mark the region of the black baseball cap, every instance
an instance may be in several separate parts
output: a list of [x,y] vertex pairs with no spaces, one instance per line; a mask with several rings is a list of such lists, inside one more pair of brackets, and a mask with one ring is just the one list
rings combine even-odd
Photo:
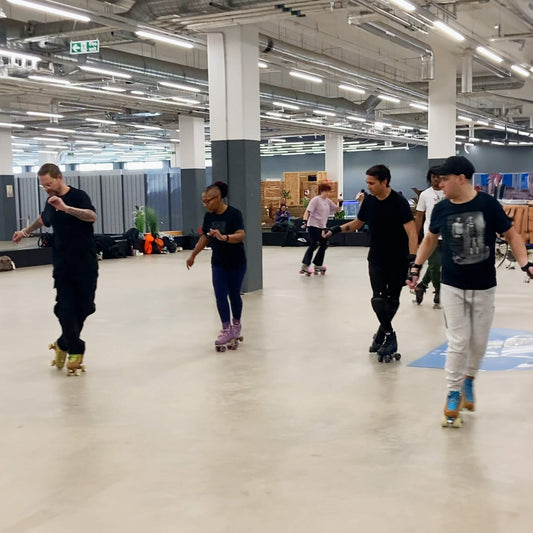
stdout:
[[437,169],[437,174],[442,176],[452,174],[457,175],[464,174],[467,179],[471,179],[475,171],[473,164],[469,160],[462,156],[452,156],[447,158],[443,164]]

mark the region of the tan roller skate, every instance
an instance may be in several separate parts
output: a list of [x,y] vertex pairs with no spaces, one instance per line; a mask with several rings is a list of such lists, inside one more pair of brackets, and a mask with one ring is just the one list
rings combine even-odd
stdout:
[[67,377],[74,376],[79,376],[81,373],[86,371],[85,365],[82,364],[83,360],[83,354],[71,354],[68,356],[67,367]]
[[473,386],[474,377],[466,376],[464,381],[463,392],[463,405],[462,403],[463,408],[473,412],[475,409],[475,400]]
[[441,422],[442,427],[450,427],[459,428],[462,426],[463,420],[460,414],[460,410],[462,405],[462,394],[458,391],[449,391],[444,409],[444,416]]
[[48,346],[49,350],[55,350],[55,358],[50,362],[51,366],[54,366],[59,370],[63,369],[68,354],[67,351],[60,349],[56,341]]

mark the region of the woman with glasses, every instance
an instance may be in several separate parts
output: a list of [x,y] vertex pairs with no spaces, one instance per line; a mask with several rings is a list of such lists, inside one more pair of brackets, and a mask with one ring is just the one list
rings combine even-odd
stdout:
[[227,195],[228,187],[226,183],[216,182],[205,189],[202,195],[202,201],[207,211],[204,217],[200,239],[186,263],[188,269],[193,266],[196,257],[208,244],[212,250],[212,279],[218,311],[222,324],[222,329],[215,342],[216,351],[225,351],[226,347],[230,349],[237,349],[238,341],[242,341],[241,330],[242,299],[240,293],[243,280],[246,270],[246,257],[243,243],[245,236],[243,217],[239,210],[226,204],[223,200]]

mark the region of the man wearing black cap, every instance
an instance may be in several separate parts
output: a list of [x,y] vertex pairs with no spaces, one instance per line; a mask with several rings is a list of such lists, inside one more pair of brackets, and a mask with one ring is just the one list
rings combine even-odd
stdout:
[[495,234],[503,234],[523,271],[533,278],[533,264],[529,262],[525,245],[497,200],[485,193],[476,191],[471,182],[474,171],[473,163],[461,156],[452,156],[436,171],[441,177],[440,185],[446,198],[438,203],[433,211],[428,232],[420,246],[414,263],[410,266],[407,284],[412,288],[416,286],[421,266],[437,246],[439,235],[442,236],[441,256],[442,264],[441,302],[445,317],[448,346],[446,362],[446,376],[448,393],[442,425],[460,427],[462,421],[459,410],[463,401],[465,409],[474,410],[473,381],[480,366],[487,347],[490,329],[493,319],[496,282],[495,257]]

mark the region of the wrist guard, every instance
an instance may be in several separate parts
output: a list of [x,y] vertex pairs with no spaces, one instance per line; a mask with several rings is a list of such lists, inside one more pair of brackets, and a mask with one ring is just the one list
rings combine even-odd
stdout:
[[409,265],[413,265],[415,263],[416,255],[417,254],[408,254],[408,259]]
[[528,261],[528,263],[522,267],[521,266],[521,270],[525,272],[529,277],[529,278],[533,279],[533,276],[530,271],[530,267],[533,267],[533,263]]
[[336,225],[338,226],[334,226],[330,228],[329,227],[329,231],[331,231],[332,235],[342,232],[342,229],[340,225]]
[[411,262],[409,266],[408,273],[408,277],[407,275],[408,280],[412,282],[415,277],[418,278],[419,276],[422,265],[416,264],[415,262]]

